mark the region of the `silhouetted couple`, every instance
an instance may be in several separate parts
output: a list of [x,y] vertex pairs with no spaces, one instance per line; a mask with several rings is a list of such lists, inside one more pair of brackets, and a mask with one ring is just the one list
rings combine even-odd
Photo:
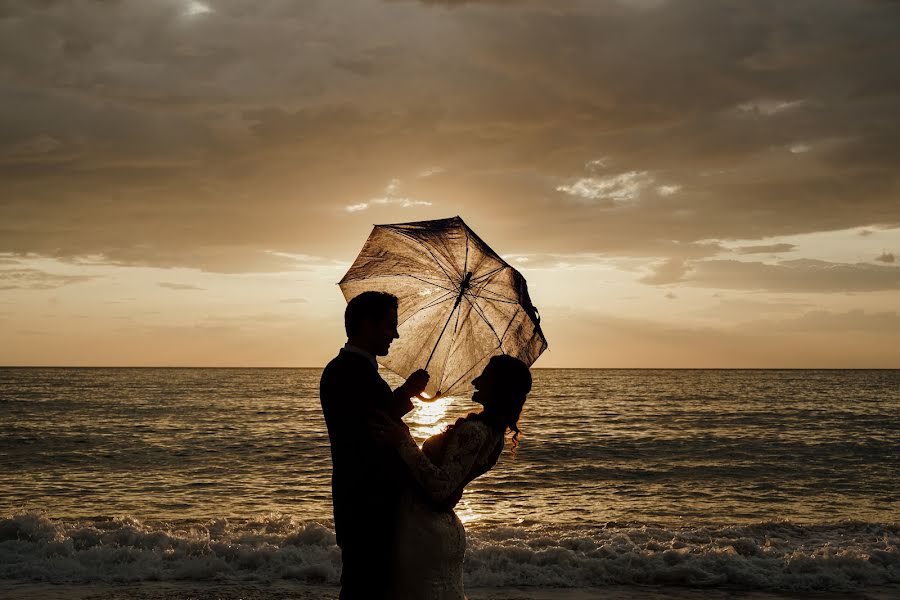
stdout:
[[330,439],[333,465],[332,489],[337,543],[342,551],[341,599],[463,600],[462,564],[466,545],[464,527],[453,510],[467,484],[493,467],[503,450],[506,431],[513,430],[513,444],[518,433],[517,422],[532,382],[529,367],[514,357],[499,355],[492,358],[474,382],[473,401],[483,405],[483,411],[461,418],[443,432],[426,440],[420,451],[401,418],[414,408],[411,399],[424,391],[430,377],[423,369],[414,373],[395,391],[379,376],[376,356],[387,356],[392,341],[398,338],[398,299],[382,292],[365,292],[349,301],[345,313],[346,345],[326,367],[321,378],[320,397]]

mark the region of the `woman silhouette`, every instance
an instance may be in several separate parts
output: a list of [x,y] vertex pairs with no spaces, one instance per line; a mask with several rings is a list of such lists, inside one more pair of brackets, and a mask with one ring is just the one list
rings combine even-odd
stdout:
[[533,382],[527,364],[511,356],[499,355],[492,358],[481,374],[473,382],[475,389],[471,400],[482,405],[483,410],[460,419],[445,431],[427,439],[420,451],[406,427],[387,418],[376,424],[375,436],[383,442],[395,446],[421,489],[409,489],[400,499],[394,566],[392,597],[410,600],[464,600],[462,566],[466,545],[464,527],[453,510],[467,484],[493,467],[503,450],[506,432],[511,429],[513,449],[518,443],[518,419]]

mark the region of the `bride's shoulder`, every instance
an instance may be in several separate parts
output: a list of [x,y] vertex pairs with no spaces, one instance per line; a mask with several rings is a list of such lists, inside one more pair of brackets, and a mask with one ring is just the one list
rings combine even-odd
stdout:
[[459,435],[469,439],[476,439],[480,441],[487,440],[495,436],[496,430],[484,421],[476,418],[474,419],[470,418],[461,422],[457,428]]

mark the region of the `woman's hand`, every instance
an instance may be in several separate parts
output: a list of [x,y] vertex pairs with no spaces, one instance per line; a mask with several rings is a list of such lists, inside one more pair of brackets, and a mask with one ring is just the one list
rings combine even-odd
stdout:
[[393,419],[386,413],[382,411],[376,411],[374,419],[370,428],[371,433],[376,442],[393,447],[399,446],[404,439],[410,436],[408,428],[402,422],[398,422]]

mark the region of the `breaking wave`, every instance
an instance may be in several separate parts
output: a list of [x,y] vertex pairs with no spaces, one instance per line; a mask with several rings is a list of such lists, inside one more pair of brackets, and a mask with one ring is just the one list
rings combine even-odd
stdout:
[[[507,527],[469,526],[465,568],[466,586],[590,587],[617,584],[654,584],[740,588],[775,591],[844,590],[900,583],[900,525],[856,522],[812,526],[773,522],[742,526],[667,527],[630,523],[613,523],[592,527],[553,527],[530,525]],[[128,518],[55,519],[38,512],[25,512],[0,520],[0,579],[60,583],[194,580],[235,581],[264,581],[296,579],[311,583],[337,583],[340,575],[340,552],[328,523],[294,521],[291,517],[274,515],[259,519],[157,522]]]

